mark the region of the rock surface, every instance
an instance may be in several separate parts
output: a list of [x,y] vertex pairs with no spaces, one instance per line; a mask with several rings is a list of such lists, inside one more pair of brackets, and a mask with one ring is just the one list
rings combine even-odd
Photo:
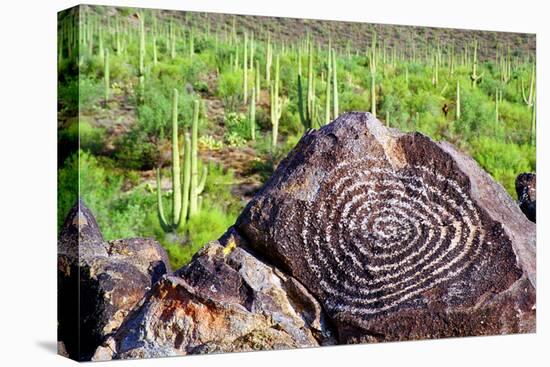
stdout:
[[209,243],[196,255],[191,263],[179,270],[172,276],[166,276],[153,287],[139,307],[134,310],[117,332],[96,350],[95,360],[155,357],[179,355],[307,347],[331,344],[335,341],[319,304],[297,281],[261,261],[245,249],[246,245],[236,232],[230,230],[220,240]]
[[[320,130],[307,133],[245,209],[233,227],[221,238],[206,245],[189,264],[174,273],[163,275],[131,310],[117,330],[106,337],[93,355],[92,360],[119,359],[304,347],[345,343],[374,342],[460,336],[534,332],[536,311],[535,225],[526,218],[504,189],[472,160],[447,143],[437,143],[418,133],[405,134],[386,128],[368,113],[347,113]],[[82,229],[83,252],[96,261],[85,261],[89,269],[104,269],[103,261],[131,245],[127,242],[104,244],[88,211],[81,211],[70,223],[85,221],[89,227]],[[128,277],[146,278],[125,270],[119,281],[133,283]],[[136,269],[144,270],[152,258],[147,256],[145,261],[137,261]]]
[[91,212],[80,201],[70,212],[59,235],[58,248],[58,338],[65,346],[66,352],[71,358],[79,360],[89,360],[96,348],[103,340],[105,336],[115,331],[133,306],[141,300],[148,289],[164,274],[171,271],[166,253],[162,247],[154,240],[137,238],[111,241],[105,241]]
[[346,113],[325,127],[305,135],[239,217],[236,228],[254,250],[286,273],[296,278],[319,301],[337,332],[339,343],[369,342],[508,333],[535,332],[535,225],[528,221],[504,189],[479,167],[475,161],[459,152],[449,143],[437,143],[418,133],[405,134],[386,128],[368,113]]
[[536,174],[532,173],[521,173],[516,179],[515,185],[516,191],[518,198],[520,207],[522,211],[527,217],[531,222],[536,222]]

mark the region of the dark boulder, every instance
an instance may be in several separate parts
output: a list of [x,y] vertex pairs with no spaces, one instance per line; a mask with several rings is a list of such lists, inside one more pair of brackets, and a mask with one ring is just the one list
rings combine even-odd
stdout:
[[511,198],[475,161],[459,152],[449,143],[436,143],[420,133],[405,134],[386,128],[368,113],[347,113],[318,131],[311,131],[305,135],[239,217],[236,228],[254,250],[302,283],[321,304],[338,331],[338,340],[344,343],[403,340],[474,335],[535,332],[535,225],[528,221]]
[[114,332],[131,309],[140,301],[147,290],[164,274],[171,271],[166,253],[155,240],[138,238],[110,241],[104,241],[94,216],[81,200],[71,210],[66,219],[59,235],[58,246],[58,340],[64,343],[66,353],[71,358],[79,360],[89,360],[97,347],[107,335]]
[[536,222],[536,174],[532,173],[521,173],[516,179],[515,185],[516,191],[518,198],[520,207],[522,211],[527,217],[531,222]]

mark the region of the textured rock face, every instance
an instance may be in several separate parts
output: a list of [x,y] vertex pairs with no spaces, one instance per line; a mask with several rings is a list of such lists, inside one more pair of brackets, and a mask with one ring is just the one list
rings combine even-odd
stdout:
[[166,276],[153,287],[140,306],[133,311],[115,335],[109,338],[96,352],[95,359],[159,357],[177,355],[306,347],[334,343],[334,339],[318,303],[295,279],[262,262],[244,248],[242,238],[231,229],[222,239],[209,243],[196,255],[191,263],[171,276]]
[[253,249],[303,284],[321,304],[338,332],[337,339],[344,343],[524,332],[535,332],[535,226],[525,218],[513,200],[474,161],[455,150],[450,144],[434,142],[420,134],[404,134],[385,128],[368,113],[346,113],[329,125],[305,135],[237,220],[236,229],[248,242]]
[[522,211],[527,217],[531,221],[536,223],[536,175],[532,173],[521,173],[516,179],[515,185],[520,207]]
[[80,360],[88,360],[106,335],[115,331],[133,306],[141,300],[147,290],[164,274],[170,271],[167,255],[156,241],[148,239],[127,239],[108,242],[104,240],[93,215],[80,201],[70,212],[59,235],[58,248],[58,338],[66,346],[66,353],[72,358]]

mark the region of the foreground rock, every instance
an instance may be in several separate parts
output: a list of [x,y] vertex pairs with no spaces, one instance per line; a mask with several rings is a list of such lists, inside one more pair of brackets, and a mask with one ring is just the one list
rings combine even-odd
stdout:
[[262,262],[244,248],[245,245],[239,235],[230,230],[222,239],[209,243],[196,255],[191,263],[171,276],[166,276],[154,286],[138,308],[134,310],[115,335],[109,338],[96,352],[95,359],[160,357],[177,355],[308,347],[335,343],[334,339],[319,305],[306,289],[293,278]]
[[536,222],[536,175],[532,173],[521,173],[516,179],[515,185],[516,191],[518,198],[520,207],[522,211],[527,217],[531,222]]
[[368,113],[346,113],[329,125],[305,135],[239,217],[235,228],[255,251],[303,284],[321,304],[337,331],[338,341],[342,343],[369,342],[508,333],[535,332],[535,225],[528,221],[504,189],[477,165],[475,161],[459,152],[449,143],[437,143],[418,133],[405,134],[386,128]]
[[141,300],[148,289],[164,274],[171,271],[166,253],[155,240],[136,238],[105,242],[93,214],[80,201],[70,212],[59,235],[58,250],[58,338],[65,347],[65,354],[74,359],[81,360],[89,360],[97,347],[103,340],[105,336],[115,331],[133,306]]

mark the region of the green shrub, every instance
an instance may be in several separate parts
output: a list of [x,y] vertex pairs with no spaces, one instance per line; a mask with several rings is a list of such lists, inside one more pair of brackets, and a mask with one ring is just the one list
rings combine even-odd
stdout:
[[535,163],[535,148],[528,145],[520,145],[498,141],[488,137],[480,137],[472,141],[472,155],[483,168],[492,175],[494,179],[501,183],[512,197],[516,198],[515,189],[515,179],[520,173],[527,172],[534,172],[536,168]]
[[226,71],[221,73],[219,77],[218,90],[218,94],[222,99],[228,111],[234,111],[241,94],[242,84],[242,73],[238,71]]

